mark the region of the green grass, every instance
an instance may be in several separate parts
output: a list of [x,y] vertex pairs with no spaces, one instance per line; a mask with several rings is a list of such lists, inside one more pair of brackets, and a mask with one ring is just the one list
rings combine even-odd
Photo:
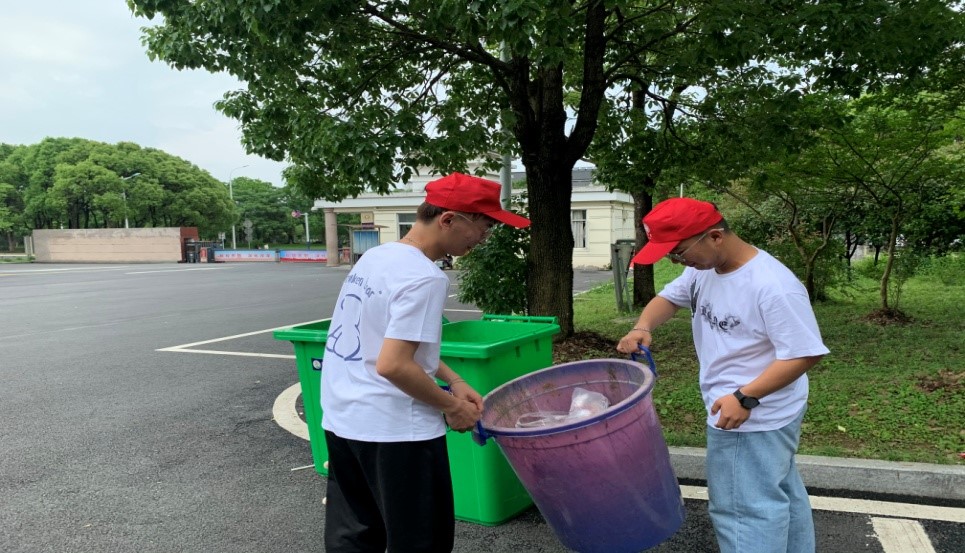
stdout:
[[[829,301],[815,304],[815,312],[826,344],[832,352],[809,372],[810,386],[809,410],[803,426],[800,452],[806,454],[965,465],[959,454],[965,451],[965,317],[961,316],[965,298],[961,259],[945,268],[911,279],[904,287],[899,308],[913,319],[910,323],[882,325],[864,319],[879,306],[877,282],[861,277],[845,289],[834,291]],[[669,445],[705,446],[705,413],[697,383],[697,364],[690,333],[689,311],[683,310],[654,333],[653,352],[660,377],[652,395]],[[618,313],[616,307],[612,282],[574,298],[576,331],[594,331],[616,342],[630,328],[638,313]],[[657,290],[683,270],[662,260],[656,266]],[[610,357],[618,354],[611,350],[599,354]]]
[[32,256],[28,256],[24,254],[5,254],[0,256],[0,263],[28,263],[32,262],[33,258]]

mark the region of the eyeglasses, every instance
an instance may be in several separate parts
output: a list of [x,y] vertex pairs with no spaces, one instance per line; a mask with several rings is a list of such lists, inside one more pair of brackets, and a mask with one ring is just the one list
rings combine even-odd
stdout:
[[715,230],[723,231],[725,229],[718,228],[716,229],[710,229],[701,234],[699,238],[681,252],[679,253],[669,253],[665,256],[670,260],[679,263],[686,263],[685,255],[689,250],[695,246],[705,237],[711,232]]
[[[488,238],[492,233],[496,223],[490,223],[482,232],[483,239]],[[476,224],[479,219],[474,219],[462,214],[458,212],[452,212],[457,216],[458,216],[470,222],[478,228],[480,227]]]

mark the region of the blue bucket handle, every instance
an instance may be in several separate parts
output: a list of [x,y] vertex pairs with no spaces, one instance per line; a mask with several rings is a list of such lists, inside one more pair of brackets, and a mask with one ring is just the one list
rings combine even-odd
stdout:
[[[469,431],[474,442],[481,446],[486,445],[487,440],[493,436],[485,431],[481,424],[481,421],[477,421],[475,425],[475,429]],[[439,384],[440,388],[448,393],[452,394],[451,388],[449,385]]]
[[481,424],[481,421],[477,421],[474,429],[470,431],[472,440],[476,443],[481,446],[485,446],[488,439],[493,436],[487,432]]
[[641,355],[645,357],[648,365],[655,378],[658,376],[656,369],[654,360],[650,349],[645,346],[641,344],[638,344],[638,348],[643,353],[632,352],[630,355],[631,360],[635,362],[642,362],[638,359]]

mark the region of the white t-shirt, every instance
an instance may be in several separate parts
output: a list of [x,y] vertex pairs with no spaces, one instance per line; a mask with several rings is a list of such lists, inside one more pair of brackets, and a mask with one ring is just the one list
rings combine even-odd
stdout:
[[352,269],[341,289],[330,326],[323,363],[321,385],[322,427],[345,439],[375,442],[421,441],[445,435],[445,423],[440,411],[407,395],[386,379],[378,375],[375,365],[385,338],[421,342],[414,357],[430,377],[434,376],[439,367],[442,316],[449,285],[448,277],[417,248],[397,242],[390,242],[367,251]]
[[[710,408],[719,397],[730,394],[759,376],[775,359],[786,360],[830,353],[824,344],[805,288],[793,273],[768,253],[758,250],[757,255],[740,268],[730,273],[720,274],[713,270],[697,270],[689,266],[682,275],[667,285],[659,295],[678,306],[691,308],[693,336],[700,367],[699,383],[708,414],[707,424],[714,426],[720,414],[710,415]],[[808,393],[808,379],[806,373],[789,385],[761,399],[761,404],[753,409],[750,417],[736,431],[758,431],[779,429],[792,421],[806,405]]]

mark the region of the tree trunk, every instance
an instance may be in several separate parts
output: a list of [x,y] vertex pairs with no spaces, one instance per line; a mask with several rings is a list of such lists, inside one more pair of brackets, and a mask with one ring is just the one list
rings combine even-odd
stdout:
[[605,1],[592,0],[586,4],[583,73],[583,91],[580,97],[577,119],[567,138],[568,116],[564,102],[563,64],[532,67],[526,59],[511,59],[505,78],[508,99],[515,116],[513,133],[519,144],[522,161],[526,169],[530,217],[532,221],[530,249],[528,255],[527,303],[530,314],[556,316],[565,339],[573,334],[573,238],[571,220],[572,168],[585,153],[596,131],[600,107],[607,87],[603,61],[606,50],[605,24],[608,13]]
[[[648,177],[646,181],[646,191],[636,192],[632,194],[634,205],[636,251],[640,250],[648,241],[645,229],[641,219],[653,209],[653,196],[651,191],[655,189],[653,179]],[[652,265],[645,265],[635,264],[634,269],[633,306],[640,310],[656,296],[654,269]]]
[[820,255],[825,249],[829,247],[836,218],[833,214],[825,216],[822,222],[822,241],[809,255],[805,257],[805,283],[809,298],[812,304],[819,299],[826,299],[826,290],[822,289],[819,294],[816,288],[815,276],[817,263]]
[[889,309],[889,301],[888,286],[895,259],[897,239],[899,228],[899,217],[896,215],[892,217],[892,221],[887,248],[888,255],[880,284],[880,295],[882,302],[882,308],[886,310]]
[[572,254],[574,242],[570,218],[572,183],[572,164],[568,167],[553,159],[541,159],[535,164],[526,166],[527,183],[529,192],[529,212],[532,223],[530,248],[527,262],[528,274],[527,299],[528,309],[531,314],[557,317],[564,338],[573,335],[573,267]]
[[527,306],[529,314],[556,317],[561,328],[560,340],[572,335],[574,331],[573,310],[573,277],[572,254],[574,242],[571,224],[572,169],[579,156],[568,157],[568,145],[565,133],[566,117],[562,93],[562,67],[541,69],[531,87],[525,67],[517,67],[515,78],[517,90],[526,90],[529,101],[523,106],[515,106],[517,117],[514,133],[520,144],[522,161],[526,171],[529,213],[532,224],[530,228],[530,247],[527,257]]
[[858,236],[846,230],[845,235],[845,256],[846,264],[849,269],[852,265],[852,260],[858,246]]

